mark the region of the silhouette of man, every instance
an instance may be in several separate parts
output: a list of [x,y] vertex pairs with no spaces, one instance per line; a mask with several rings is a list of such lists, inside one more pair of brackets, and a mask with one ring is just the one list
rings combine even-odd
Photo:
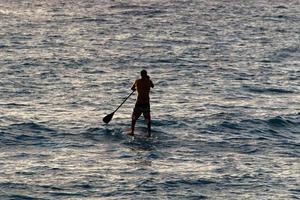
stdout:
[[131,133],[128,135],[134,135],[134,131],[136,122],[142,113],[147,123],[148,133],[148,137],[152,136],[151,135],[151,125],[150,104],[150,96],[149,98],[150,88],[154,88],[154,85],[150,78],[147,74],[147,70],[143,70],[139,73],[141,73],[141,79],[136,80],[132,86],[131,88],[133,91],[137,90],[137,98],[135,106],[132,114]]

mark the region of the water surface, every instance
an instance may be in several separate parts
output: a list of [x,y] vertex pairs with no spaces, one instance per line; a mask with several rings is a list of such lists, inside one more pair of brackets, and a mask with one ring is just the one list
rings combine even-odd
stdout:
[[[300,3],[294,0],[258,1],[197,0],[103,1],[34,1],[0,0],[0,7],[0,165],[0,199],[7,199],[298,199],[300,194],[300,136],[300,64],[299,24]],[[130,126],[130,119],[135,97],[130,98],[114,116],[113,120],[107,125],[103,124],[102,118],[113,111],[129,93],[132,82],[138,78],[141,69],[147,69],[155,85],[151,93],[151,100],[153,124],[153,136],[149,138],[141,137],[145,125],[142,119],[137,123],[138,137],[132,138],[124,135],[122,130]]]

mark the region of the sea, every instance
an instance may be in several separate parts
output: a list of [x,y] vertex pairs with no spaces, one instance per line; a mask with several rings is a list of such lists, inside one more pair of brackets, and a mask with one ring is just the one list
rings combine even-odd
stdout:
[[[177,200],[220,199],[237,200],[281,200],[300,199],[300,1],[294,0],[0,0],[0,200],[7,200]],[[128,136],[124,130],[130,128],[132,111],[137,97],[135,93],[115,112],[112,120],[107,125],[102,121],[103,117],[113,112],[131,92],[131,86],[144,68],[155,85],[150,94],[151,100],[152,134],[150,138],[145,137],[146,125],[142,115],[137,121],[135,137]]]

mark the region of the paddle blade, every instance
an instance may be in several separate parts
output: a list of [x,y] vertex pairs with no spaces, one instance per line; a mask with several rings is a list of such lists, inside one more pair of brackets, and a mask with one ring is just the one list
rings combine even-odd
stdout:
[[114,112],[108,115],[103,118],[103,122],[107,123],[106,124],[110,122],[114,114]]

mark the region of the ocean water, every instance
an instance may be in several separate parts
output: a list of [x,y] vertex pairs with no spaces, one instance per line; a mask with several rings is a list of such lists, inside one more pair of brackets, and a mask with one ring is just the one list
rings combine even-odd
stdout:
[[[41,0],[0,0],[0,200],[109,199],[283,199],[300,199],[300,13],[300,2],[296,0],[136,0]],[[113,111],[129,93],[132,82],[138,78],[141,69],[146,69],[155,85],[151,93],[151,101],[153,133],[151,139],[142,136],[146,126],[142,117],[137,124],[137,137],[132,138],[123,134],[123,129],[130,127],[130,117],[134,104],[135,97],[131,97],[115,114],[111,122],[107,125],[102,122],[102,118]]]

